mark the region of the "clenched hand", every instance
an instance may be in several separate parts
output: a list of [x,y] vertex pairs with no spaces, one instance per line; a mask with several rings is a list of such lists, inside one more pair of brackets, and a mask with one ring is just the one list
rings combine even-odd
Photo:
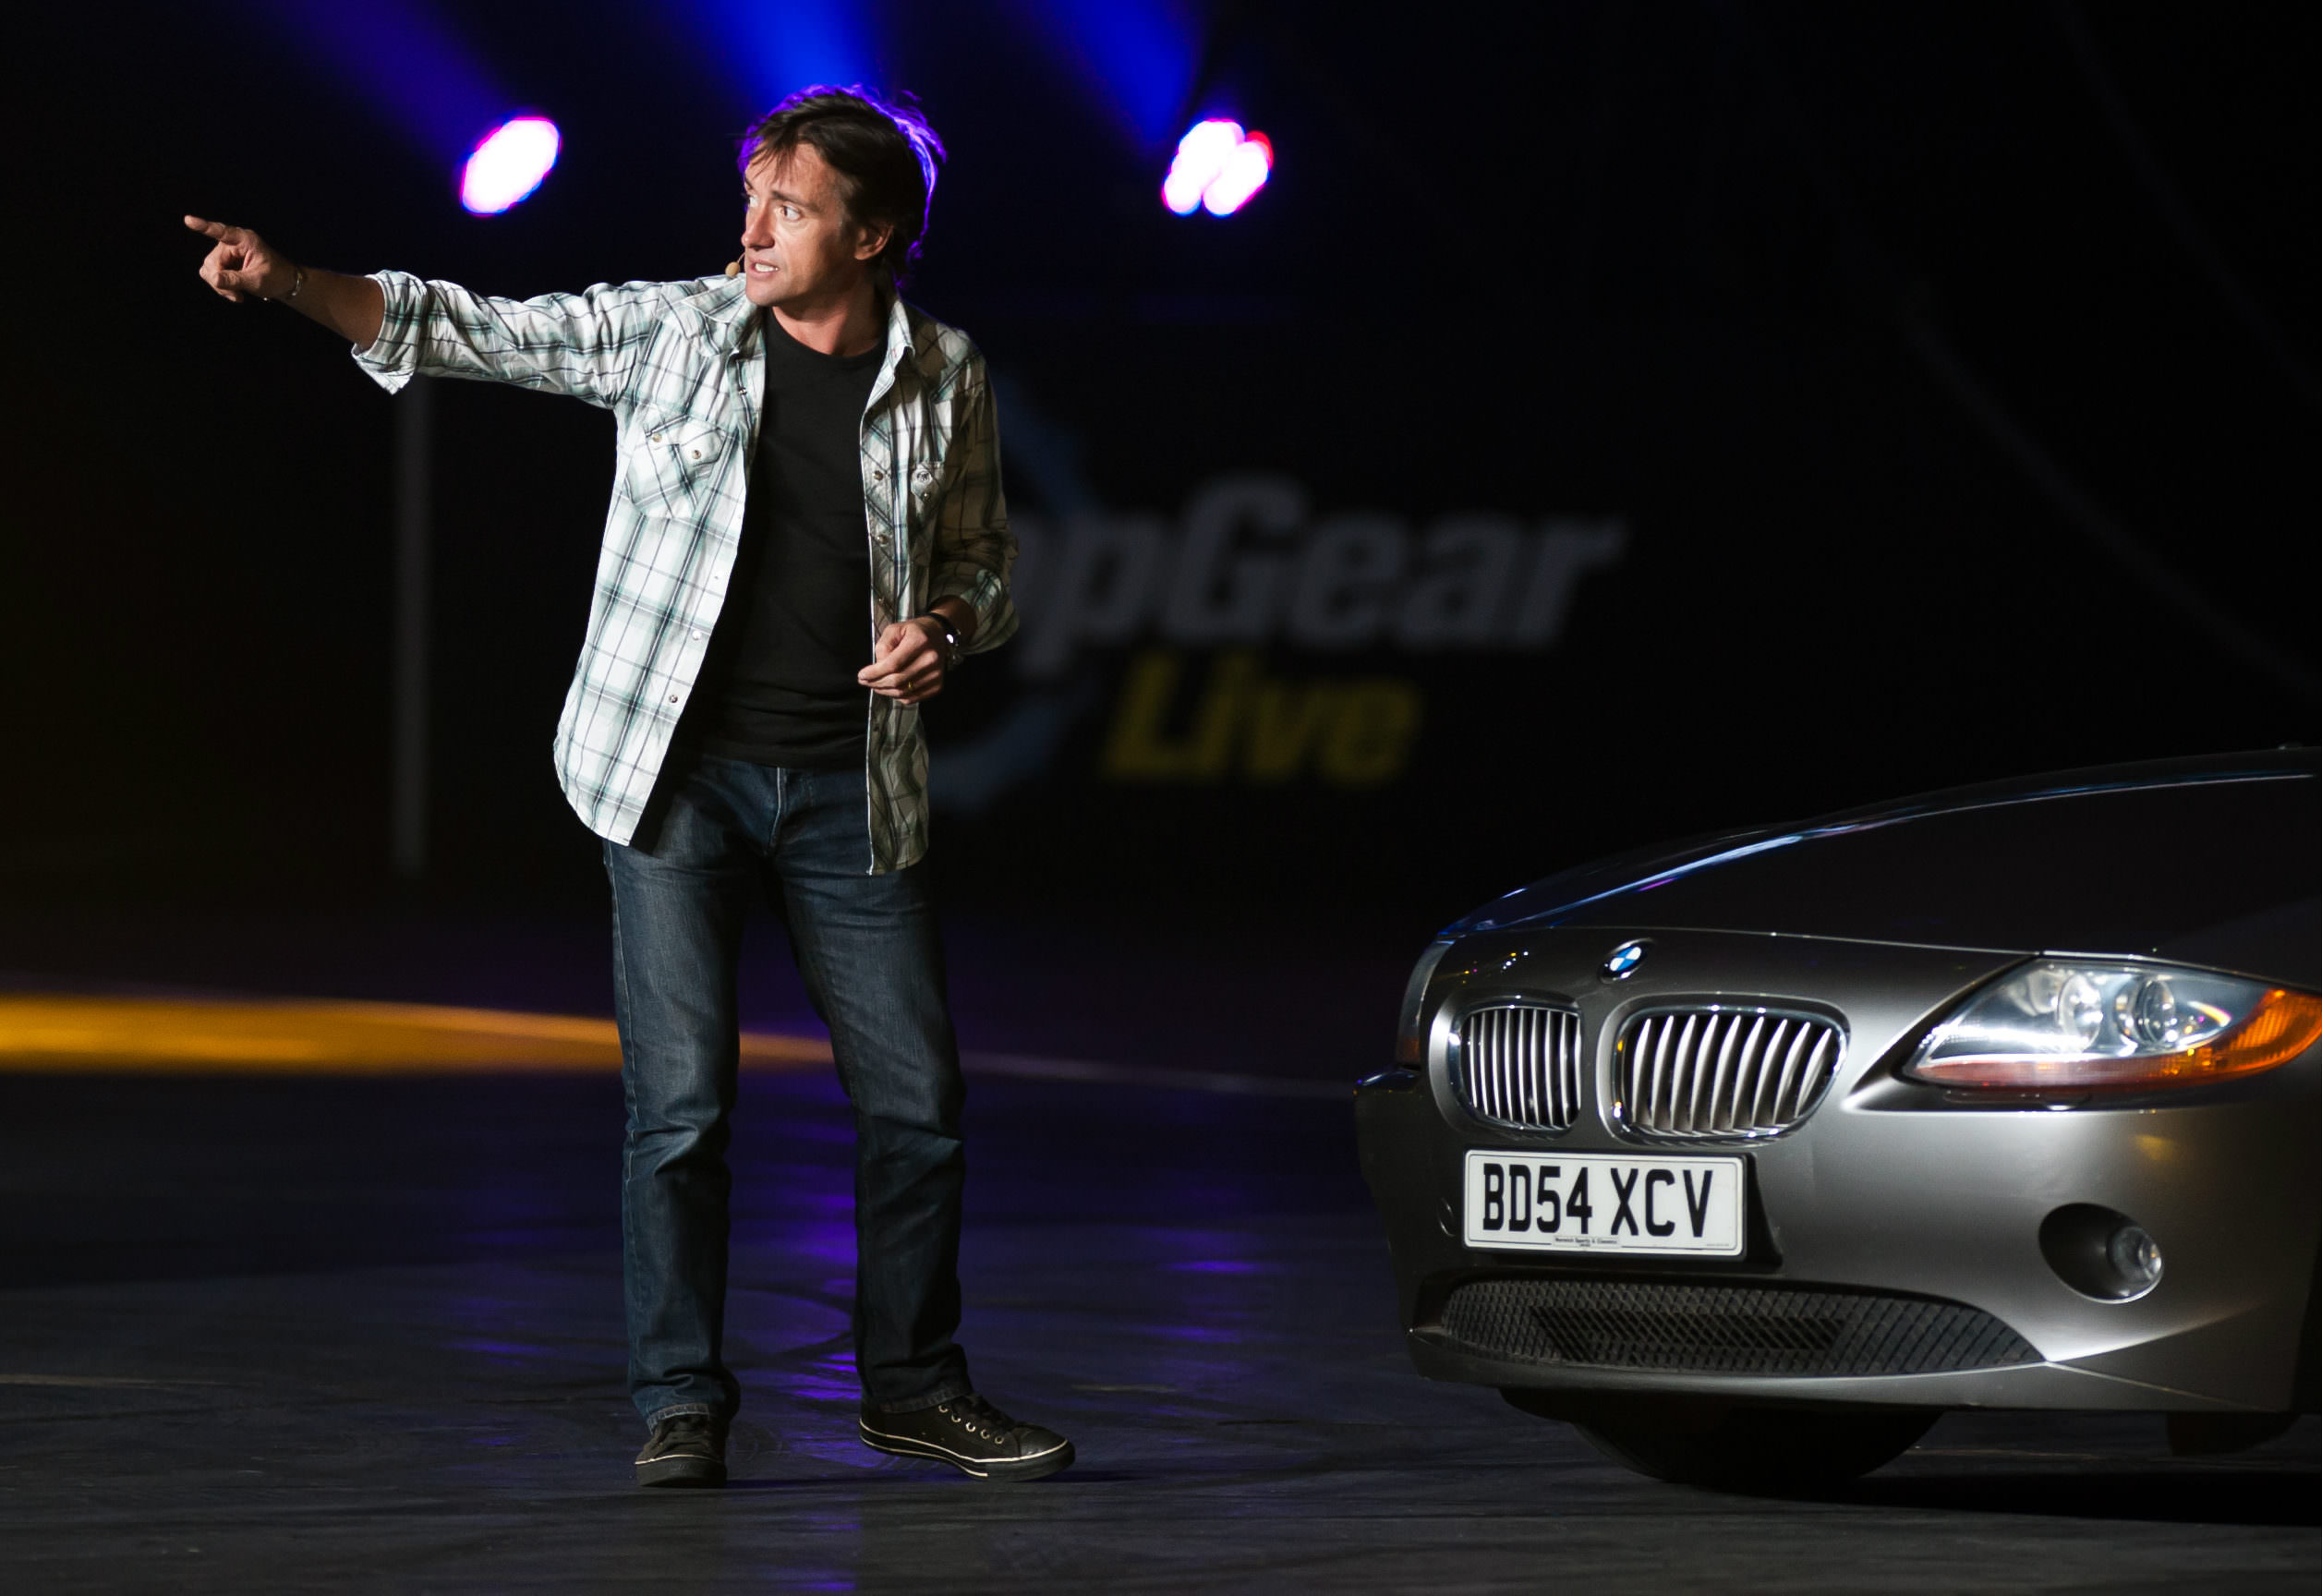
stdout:
[[891,623],[879,635],[873,661],[858,673],[858,681],[875,693],[907,705],[915,704],[941,691],[949,652],[940,635],[918,619]]

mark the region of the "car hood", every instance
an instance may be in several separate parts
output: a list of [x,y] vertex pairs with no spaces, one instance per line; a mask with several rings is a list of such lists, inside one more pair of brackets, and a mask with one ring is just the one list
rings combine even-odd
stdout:
[[1984,949],[2147,955],[2238,971],[2297,985],[2322,988],[2322,756],[2308,749],[2082,771],[1934,794],[1789,826],[1731,833],[1624,856],[1552,877],[1476,911],[1449,933],[1537,926],[1735,930]]

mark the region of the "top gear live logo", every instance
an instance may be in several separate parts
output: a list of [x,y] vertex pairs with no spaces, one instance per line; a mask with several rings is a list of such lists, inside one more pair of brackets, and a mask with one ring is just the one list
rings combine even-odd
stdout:
[[1058,527],[1030,514],[1014,518],[1022,550],[1013,576],[1024,629],[1017,656],[1020,671],[1037,681],[1063,675],[1082,647],[1119,646],[1146,635],[1186,647],[1253,647],[1278,638],[1305,652],[1334,653],[1388,647],[1409,653],[1545,649],[1560,636],[1580,575],[1618,558],[1627,539],[1620,520],[1550,517],[1537,524],[1497,513],[1453,513],[1415,529],[1403,516],[1368,510],[1309,519],[1307,493],[1287,476],[1252,475],[1216,478],[1194,491],[1178,526],[1154,512],[1068,516]]
[[[953,756],[968,808],[1000,770],[973,768],[1006,747],[1019,765],[1037,748],[1041,764],[1080,704],[1091,651],[1137,647],[1114,698],[1098,768],[1112,782],[1276,784],[1305,776],[1339,789],[1379,788],[1402,775],[1425,716],[1421,686],[1406,676],[1315,671],[1277,677],[1264,670],[1261,653],[1322,665],[1333,656],[1543,652],[1560,638],[1583,576],[1619,559],[1627,531],[1619,518],[1449,513],[1420,524],[1376,510],[1311,516],[1306,490],[1286,475],[1221,476],[1195,490],[1177,521],[1151,512],[1013,517],[1022,550],[1013,582],[1023,629],[1012,652],[1026,689],[1013,725]],[[1049,735],[1035,734],[1045,704]]]

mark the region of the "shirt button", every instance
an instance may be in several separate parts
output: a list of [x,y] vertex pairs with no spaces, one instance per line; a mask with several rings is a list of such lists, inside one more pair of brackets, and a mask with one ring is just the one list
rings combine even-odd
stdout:
[[701,453],[699,450],[694,450],[690,452],[692,459],[698,461],[701,457]]
[[673,706],[678,703],[680,695],[676,694],[669,695],[668,702]]
[[650,441],[657,443],[662,441],[662,434],[657,432],[650,437]]
[[884,468],[874,466],[870,474],[874,481],[883,481],[885,474]]

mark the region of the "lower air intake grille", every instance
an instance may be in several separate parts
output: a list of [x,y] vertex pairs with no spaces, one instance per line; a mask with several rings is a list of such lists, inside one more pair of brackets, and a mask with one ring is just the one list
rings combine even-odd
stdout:
[[1924,1373],[2004,1367],[2038,1361],[2038,1352],[2004,1323],[1977,1308],[1939,1300],[1796,1288],[1716,1287],[1628,1281],[1502,1279],[1467,1282],[1452,1290],[1442,1315],[1445,1331],[1466,1348],[1497,1358],[1612,1369],[1793,1376],[1858,1376]]

